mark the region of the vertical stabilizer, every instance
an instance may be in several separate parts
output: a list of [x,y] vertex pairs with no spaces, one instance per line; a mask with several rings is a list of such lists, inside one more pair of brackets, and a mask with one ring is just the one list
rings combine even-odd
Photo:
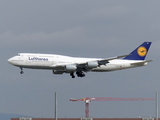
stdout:
[[129,54],[131,54],[130,56],[126,56],[125,58],[122,59],[133,60],[144,60],[147,54],[149,49],[152,42],[145,42],[142,44]]

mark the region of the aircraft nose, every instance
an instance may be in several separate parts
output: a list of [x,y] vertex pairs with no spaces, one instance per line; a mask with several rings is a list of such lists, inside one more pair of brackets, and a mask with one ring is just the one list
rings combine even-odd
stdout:
[[8,61],[8,63],[12,64],[12,58],[9,58]]
[[12,65],[18,65],[23,62],[22,61],[19,57],[20,56],[15,56],[13,57],[8,59],[8,63],[10,63]]
[[12,64],[13,66],[15,63],[15,57],[10,58],[8,59],[8,63]]

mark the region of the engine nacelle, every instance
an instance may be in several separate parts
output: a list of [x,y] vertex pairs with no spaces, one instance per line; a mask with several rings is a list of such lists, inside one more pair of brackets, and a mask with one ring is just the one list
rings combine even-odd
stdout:
[[76,65],[66,65],[65,68],[66,72],[69,72],[76,71],[77,68]]
[[53,70],[53,72],[52,70],[53,74],[63,74],[64,72],[65,71],[61,71]]
[[87,62],[87,67],[91,69],[91,68],[95,68],[99,66],[97,65],[99,65],[97,61],[89,61],[91,62]]

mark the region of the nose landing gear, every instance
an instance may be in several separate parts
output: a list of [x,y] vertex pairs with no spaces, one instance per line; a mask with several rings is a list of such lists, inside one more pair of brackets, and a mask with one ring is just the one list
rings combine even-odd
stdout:
[[21,71],[20,70],[20,74],[23,74],[24,73],[23,68],[20,67]]

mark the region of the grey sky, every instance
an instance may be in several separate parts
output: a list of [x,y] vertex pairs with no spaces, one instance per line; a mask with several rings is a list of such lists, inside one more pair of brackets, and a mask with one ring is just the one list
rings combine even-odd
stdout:
[[[75,0],[29,0],[25,1],[19,0],[0,0],[0,42],[1,40],[0,48],[1,60],[0,64],[1,68],[0,73],[0,97],[0,113],[8,113],[23,114],[36,117],[54,117],[54,92],[57,92],[58,96],[58,117],[80,117],[84,116],[84,102],[78,102],[74,103],[69,101],[69,98],[98,97],[114,97],[135,98],[139,97],[146,98],[154,98],[156,92],[160,92],[159,83],[159,64],[158,60],[160,59],[159,53],[160,49],[160,18],[159,14],[160,8],[160,0]],[[144,41],[149,41],[153,42],[147,57],[147,59],[156,59],[145,67],[131,69],[113,72],[103,73],[87,73],[85,78],[77,78],[73,79],[67,74],[60,76],[52,74],[52,71],[38,70],[32,70],[24,69],[25,74],[19,75],[20,69],[12,66],[7,63],[7,59],[15,55],[20,52],[47,53],[50,53],[82,57],[99,57],[104,58],[127,54],[129,53]],[[155,101],[135,102],[92,102],[90,105],[90,117],[122,117],[155,116]]]

